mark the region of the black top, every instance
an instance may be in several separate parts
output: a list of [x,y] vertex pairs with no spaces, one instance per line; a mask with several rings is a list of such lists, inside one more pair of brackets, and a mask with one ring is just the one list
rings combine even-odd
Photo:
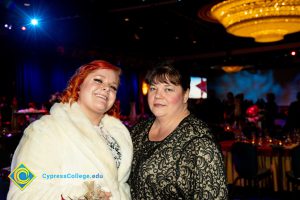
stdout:
[[228,193],[225,174],[225,169],[222,154],[218,145],[214,142],[213,137],[206,124],[192,115],[190,115],[182,120],[176,129],[167,137],[163,140],[158,142],[149,141],[148,134],[154,120],[143,121],[134,126],[131,131],[134,148],[134,155],[131,174],[129,179],[129,183],[131,187],[131,191],[132,199],[140,200],[145,199],[210,199],[228,199]]

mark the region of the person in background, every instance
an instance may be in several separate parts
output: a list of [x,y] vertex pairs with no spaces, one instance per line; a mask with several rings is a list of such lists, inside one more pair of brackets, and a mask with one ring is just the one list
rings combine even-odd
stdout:
[[4,95],[0,97],[0,126],[2,127],[9,128],[11,126],[12,110],[8,96]]
[[18,124],[17,118],[14,114],[18,111],[18,101],[16,96],[13,96],[12,100],[11,101],[11,108],[12,112],[11,121],[11,126],[12,130],[16,130],[18,126],[17,122]]
[[201,119],[210,125],[210,127],[220,127],[220,125],[223,125],[224,121],[224,106],[219,98],[217,97],[216,92],[215,90],[211,89],[209,89],[207,93],[207,98],[203,100],[202,109],[203,114]]
[[235,95],[234,100],[234,123],[233,125],[235,129],[242,129],[245,123],[246,119],[245,120],[246,109],[247,109],[245,104],[244,95],[243,93],[238,93],[240,94]]
[[233,92],[227,92],[226,96],[226,100],[225,98],[222,103],[223,103],[224,109],[224,119],[225,123],[227,123],[231,125],[234,123],[234,117],[235,101]]
[[[130,189],[127,182],[129,176],[132,159],[132,143],[130,135],[127,129],[120,120],[114,117],[114,104],[120,81],[121,69],[103,60],[97,60],[81,66],[76,72],[70,80],[68,86],[62,94],[60,103],[55,103],[51,108],[49,115],[45,115],[31,124],[26,129],[22,138],[14,154],[11,167],[12,173],[15,171],[15,182],[11,181],[7,199],[10,200],[28,199],[32,200],[48,199],[46,200],[71,199],[100,199],[125,200],[130,199]],[[21,192],[18,183],[25,182],[30,178],[28,174],[24,177],[18,176],[16,169],[20,166],[22,164],[31,172],[36,176]]]
[[49,101],[44,102],[42,106],[42,108],[48,111],[49,111],[54,104],[59,102],[60,100],[60,96],[62,95],[58,92],[54,92],[56,93],[51,94],[49,99],[47,100]]
[[131,191],[132,199],[140,200],[145,199],[153,200],[166,199],[227,199],[228,193],[225,174],[225,168],[221,151],[206,123],[195,117],[188,109],[188,104],[190,81],[190,77],[186,74],[175,68],[170,66],[164,66],[155,68],[147,73],[146,80],[150,86],[148,94],[148,105],[154,117],[139,122],[130,130],[132,137],[134,150],[133,163],[129,183],[131,187]]
[[296,101],[294,101],[289,105],[288,110],[287,125],[286,123],[287,128],[291,131],[294,129],[300,129],[300,96],[300,92],[298,92],[296,96]]
[[266,99],[264,115],[264,119],[262,122],[263,129],[267,130],[267,132],[271,133],[274,131],[275,123],[274,125],[275,120],[278,116],[279,110],[279,108],[275,100],[276,100],[276,97],[274,93],[271,92],[266,94]]

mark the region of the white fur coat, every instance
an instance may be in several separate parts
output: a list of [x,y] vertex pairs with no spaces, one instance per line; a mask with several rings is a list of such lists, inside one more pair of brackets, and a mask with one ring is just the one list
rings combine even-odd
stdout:
[[[83,113],[77,103],[73,103],[71,107],[69,104],[56,103],[51,109],[50,114],[42,117],[42,118],[34,122],[26,129],[14,155],[11,168],[13,171],[21,162],[37,177],[22,191],[13,183],[11,182],[7,200],[45,199],[48,200],[60,200],[61,196],[75,198],[83,195],[88,191],[84,181],[93,181],[112,193],[111,200],[124,200],[131,199],[129,185],[126,183],[129,175],[132,159],[132,142],[128,131],[121,121],[111,116],[105,115],[101,122],[110,135],[116,140],[120,147],[121,153],[121,162],[119,168],[116,167],[115,161],[105,141],[97,133],[95,128]],[[77,175],[83,174],[86,175],[98,174],[98,178],[94,179],[70,178],[70,175]],[[68,178],[47,178],[54,174],[59,175],[69,175]]]

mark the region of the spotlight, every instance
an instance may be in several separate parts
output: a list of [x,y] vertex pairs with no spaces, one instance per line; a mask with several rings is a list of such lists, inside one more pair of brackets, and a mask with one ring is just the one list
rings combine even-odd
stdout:
[[32,25],[34,26],[38,25],[38,20],[36,19],[32,19],[31,22]]
[[12,25],[8,24],[4,24],[4,27],[10,30],[12,29]]

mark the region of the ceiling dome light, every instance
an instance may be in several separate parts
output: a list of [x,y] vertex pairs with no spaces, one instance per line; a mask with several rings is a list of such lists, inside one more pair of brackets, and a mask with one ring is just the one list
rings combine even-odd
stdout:
[[226,28],[227,32],[236,36],[245,37],[250,37],[254,38],[256,42],[273,42],[282,40],[286,34],[294,33],[300,31],[300,0],[226,0],[215,5],[211,9],[211,16],[216,19]]

